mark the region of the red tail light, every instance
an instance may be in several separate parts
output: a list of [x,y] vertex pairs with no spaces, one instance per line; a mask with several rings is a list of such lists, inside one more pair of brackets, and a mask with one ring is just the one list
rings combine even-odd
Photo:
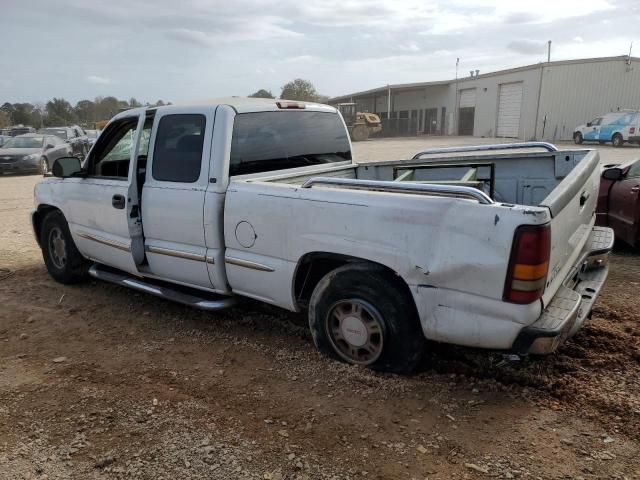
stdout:
[[525,225],[518,227],[515,233],[504,291],[503,299],[509,302],[523,304],[531,303],[541,298],[545,288],[549,264],[551,241],[551,231],[548,224],[539,226]]
[[629,133],[632,134],[636,133],[635,132],[635,127],[630,127],[629,129]]
[[300,102],[290,101],[277,101],[276,103],[279,109],[305,109],[305,104]]

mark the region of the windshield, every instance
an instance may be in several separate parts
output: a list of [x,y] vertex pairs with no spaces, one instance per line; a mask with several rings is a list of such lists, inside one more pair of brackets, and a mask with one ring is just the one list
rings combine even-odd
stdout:
[[65,140],[67,139],[67,131],[64,129],[46,129],[42,132],[54,135]]
[[263,112],[240,114],[235,118],[231,150],[230,175],[237,175],[270,171],[318,164],[338,162],[351,160],[351,153],[348,135],[339,115],[335,113],[296,110],[290,111]]
[[44,137],[14,137],[9,140],[2,145],[2,148],[10,149],[13,148],[42,148],[43,144]]

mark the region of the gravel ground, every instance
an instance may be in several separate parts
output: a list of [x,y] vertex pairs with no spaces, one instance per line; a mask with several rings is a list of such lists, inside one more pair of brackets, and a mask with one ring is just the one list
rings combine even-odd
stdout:
[[[543,479],[640,478],[640,304],[639,289],[640,257],[633,251],[618,248],[613,256],[610,277],[589,324],[554,356],[516,361],[494,352],[431,344],[419,372],[409,377],[379,374],[324,359],[314,351],[304,317],[248,301],[228,311],[210,315],[115,286],[91,281],[79,286],[61,286],[48,278],[27,221],[37,176],[0,177],[0,479],[4,479],[380,479],[520,478]],[[403,158],[424,147],[478,141],[474,139],[381,139],[356,144],[356,159]],[[633,158],[640,149],[600,147],[603,160]]]

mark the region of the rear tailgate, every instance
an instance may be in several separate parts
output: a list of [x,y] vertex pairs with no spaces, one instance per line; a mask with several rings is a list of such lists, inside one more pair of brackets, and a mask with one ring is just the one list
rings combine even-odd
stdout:
[[594,150],[588,153],[543,201],[540,205],[549,209],[552,215],[551,226],[551,250],[549,268],[546,288],[542,299],[545,306],[549,303],[578,260],[584,246],[588,239],[595,221],[595,210],[597,201],[600,177],[599,153]]

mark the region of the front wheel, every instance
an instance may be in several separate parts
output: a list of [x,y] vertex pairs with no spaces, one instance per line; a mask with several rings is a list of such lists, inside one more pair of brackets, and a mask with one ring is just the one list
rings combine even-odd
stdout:
[[401,280],[377,266],[365,264],[349,264],[333,271],[324,276],[313,291],[309,306],[309,324],[316,347],[325,355],[348,363],[366,366],[376,370],[400,373],[409,373],[417,366],[422,357],[425,341],[413,299]]
[[40,244],[42,251],[45,264],[50,275],[57,281],[64,284],[70,284],[79,282],[85,278],[89,267],[89,263],[81,254],[78,250],[71,236],[67,222],[63,214],[58,211],[54,211],[47,214],[42,223],[40,234]]
[[583,142],[583,136],[580,132],[576,132],[575,134],[574,132],[574,140],[575,144],[582,144]]
[[623,146],[624,142],[623,136],[619,134],[615,134],[612,138],[612,143],[614,147],[619,148]]
[[39,170],[42,175],[45,175],[49,170],[49,166],[48,161],[46,157],[42,157],[40,160],[39,165]]

